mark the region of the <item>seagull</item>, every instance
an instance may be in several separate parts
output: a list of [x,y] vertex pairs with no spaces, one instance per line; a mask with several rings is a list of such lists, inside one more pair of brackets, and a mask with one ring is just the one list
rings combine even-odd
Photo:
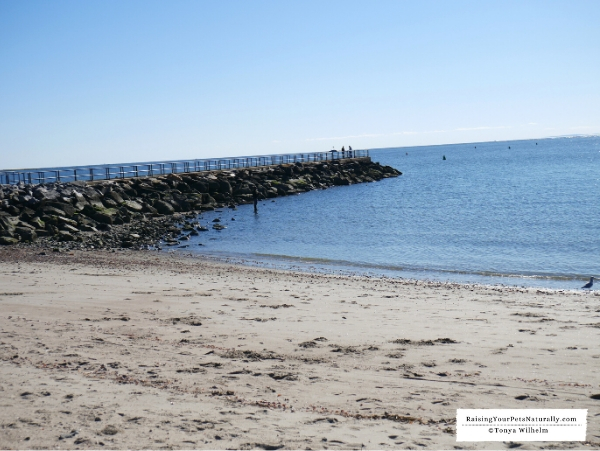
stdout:
[[591,277],[589,282],[581,288],[584,289],[591,289],[594,283],[594,277]]

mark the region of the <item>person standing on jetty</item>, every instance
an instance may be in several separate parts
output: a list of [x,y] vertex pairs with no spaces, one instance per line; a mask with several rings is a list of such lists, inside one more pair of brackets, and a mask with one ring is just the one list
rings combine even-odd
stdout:
[[256,186],[254,186],[252,190],[253,201],[254,207],[254,213],[257,214],[258,212],[257,206],[258,202],[258,198],[259,194],[258,190]]

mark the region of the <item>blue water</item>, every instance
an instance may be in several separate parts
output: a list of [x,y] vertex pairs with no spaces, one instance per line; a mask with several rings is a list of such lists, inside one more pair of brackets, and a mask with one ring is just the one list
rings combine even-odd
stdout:
[[227,229],[220,231],[211,230],[190,241],[186,250],[221,257],[228,257],[260,265],[334,272],[338,271],[432,280],[569,289],[578,289],[591,276],[600,276],[600,136],[371,150],[372,159],[399,169],[404,175],[379,182],[339,187],[261,202],[256,216],[249,205],[202,214],[200,222],[210,227],[212,219],[219,217]]

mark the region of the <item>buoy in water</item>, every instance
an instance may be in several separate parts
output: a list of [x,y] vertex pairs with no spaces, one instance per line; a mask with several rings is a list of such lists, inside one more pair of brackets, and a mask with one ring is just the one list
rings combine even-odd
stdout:
[[444,160],[446,160],[446,156],[444,154],[443,159]]

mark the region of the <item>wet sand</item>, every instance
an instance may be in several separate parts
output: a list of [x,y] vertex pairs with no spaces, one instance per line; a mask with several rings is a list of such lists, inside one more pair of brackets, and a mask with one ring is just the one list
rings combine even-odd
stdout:
[[[538,449],[542,448],[581,449],[600,448],[600,401],[589,397],[600,392],[600,292],[564,292],[309,274],[229,265],[196,258],[148,252],[80,252],[40,255],[38,250],[0,249],[0,448],[17,449],[164,449],[279,449],[457,449]],[[457,408],[588,408],[587,442],[456,443],[455,422]]]

